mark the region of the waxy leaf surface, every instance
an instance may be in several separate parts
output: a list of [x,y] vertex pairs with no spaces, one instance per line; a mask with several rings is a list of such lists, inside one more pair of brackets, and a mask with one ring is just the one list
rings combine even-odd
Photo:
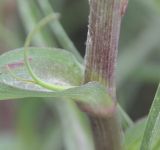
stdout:
[[[67,86],[72,87],[65,90],[59,91],[55,91],[49,90],[33,83],[28,82],[21,80],[16,79],[13,74],[21,78],[28,80],[32,80],[27,70],[23,60],[23,56],[24,52],[23,47],[22,49],[14,50],[6,53],[0,56],[0,100],[9,99],[13,99],[29,97],[61,97],[69,99],[72,99],[92,104],[107,106],[111,105],[112,103],[110,98],[106,91],[105,87],[96,82],[91,82],[84,85],[80,85],[82,81],[83,77],[83,68],[76,60],[72,55],[72,54],[66,51],[58,49],[42,48],[29,48],[29,56],[28,58],[30,62],[34,72],[39,78],[46,82],[58,85]],[[7,65],[10,69],[8,71]]]

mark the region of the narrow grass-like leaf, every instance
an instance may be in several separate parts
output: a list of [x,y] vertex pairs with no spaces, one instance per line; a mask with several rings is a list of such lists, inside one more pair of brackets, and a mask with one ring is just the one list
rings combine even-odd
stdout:
[[146,123],[146,119],[142,119],[144,120],[141,120],[136,123],[126,130],[125,134],[124,149],[127,150],[139,150],[142,138],[143,138],[144,131]]
[[[158,119],[159,121],[160,113],[160,84],[159,86],[156,94],[152,105],[150,111],[148,118],[147,124],[145,130],[141,146],[140,150],[151,150],[151,146],[155,135],[157,131],[156,130],[156,123]],[[160,128],[159,125],[157,129]]]
[[[82,56],[81,56],[76,48],[72,42],[69,38],[62,26],[58,20],[57,20],[55,21],[53,22],[55,23],[50,24],[50,26],[52,30],[55,35],[55,36],[60,44],[61,44],[63,48],[73,53],[77,59],[78,61],[82,63],[83,61]],[[54,15],[54,13],[53,9],[48,1],[49,0],[41,1],[43,0],[37,2],[41,5],[40,6],[42,9],[45,15],[47,15],[51,13],[53,13]]]
[[[30,32],[35,27],[37,23],[41,18],[41,14],[39,9],[38,11],[37,5],[36,7],[35,2],[34,0],[27,0],[29,1],[23,0],[18,0],[18,3],[17,3],[19,7],[18,7],[22,21],[26,31],[26,33]],[[39,31],[41,32],[39,32],[34,36],[33,41],[34,45],[42,46],[46,46],[50,45],[55,47],[57,45],[54,39],[50,34],[49,32]]]
[[[63,135],[63,139],[65,147],[66,150],[94,150],[94,146],[91,135],[92,135],[90,132],[89,123],[85,118],[85,116],[83,112],[82,112],[78,109],[77,108],[76,104],[71,101],[68,101],[68,103],[64,103],[64,100],[60,99],[57,99],[57,101],[53,101],[52,99],[48,100],[47,99],[47,103],[58,112],[58,116],[61,124],[61,128]],[[57,105],[54,104],[58,103],[57,104]],[[62,110],[63,107],[63,112]],[[67,117],[66,115],[67,113]]]
[[53,150],[51,149],[56,150],[61,150],[63,146],[62,141],[62,135],[63,137],[62,133],[62,129],[61,129],[59,124],[57,124],[53,126],[48,128],[48,131],[46,135],[43,140],[42,150]]
[[156,121],[153,134],[151,142],[151,149],[154,150],[159,150],[160,148],[160,115],[159,115]]
[[[156,121],[154,123],[148,119],[148,124],[147,122],[147,118],[139,121],[140,122],[135,123],[132,127],[128,128],[125,133],[125,140],[124,144],[125,150],[139,150],[141,146],[142,140],[147,139],[148,139],[148,143],[146,144],[145,142],[145,146],[147,147],[144,147],[140,150],[146,150],[145,148],[150,148],[148,149],[147,150],[159,150],[160,148],[160,126],[159,128],[160,120],[160,116],[159,113],[157,117],[156,117]],[[158,98],[159,94],[159,90],[158,89],[155,99]],[[157,108],[157,112],[158,111],[160,112],[160,108],[159,111]],[[148,134],[146,136],[146,132],[150,134]],[[153,111],[153,107],[152,105],[152,109]],[[155,114],[153,115],[157,116]],[[152,120],[154,120],[153,117]],[[156,104],[158,103],[153,103]],[[144,133],[145,130],[145,135]],[[158,106],[156,107],[158,108]],[[147,127],[146,125],[147,123]],[[146,130],[145,128],[146,126]],[[152,124],[149,124],[150,123]]]

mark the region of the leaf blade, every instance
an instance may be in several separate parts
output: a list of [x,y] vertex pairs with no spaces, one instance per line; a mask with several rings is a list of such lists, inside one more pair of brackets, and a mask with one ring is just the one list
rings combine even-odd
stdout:
[[[30,48],[30,53],[29,57],[31,60],[31,64],[34,71],[41,79],[54,84],[62,85],[77,86],[72,88],[66,90],[58,91],[53,91],[43,88],[32,83],[27,83],[23,81],[18,81],[8,72],[4,73],[5,65],[10,65],[12,70],[18,76],[25,78],[30,79],[29,75],[27,74],[25,66],[23,62],[23,49],[17,50],[12,51],[0,56],[0,100],[6,99],[34,97],[64,97],[95,105],[95,106],[99,105],[111,106],[113,102],[111,101],[110,97],[107,93],[105,87],[96,82],[92,82],[85,85],[78,86],[80,85],[83,78],[83,68],[69,52],[62,50],[57,49],[41,48]],[[56,81],[52,80],[55,76]],[[57,83],[57,77],[59,81]]]
[[140,150],[150,150],[152,145],[153,138],[156,131],[154,130],[156,123],[156,122],[160,115],[160,84],[156,93],[155,97],[150,110],[148,119],[144,134],[143,139],[142,141]]

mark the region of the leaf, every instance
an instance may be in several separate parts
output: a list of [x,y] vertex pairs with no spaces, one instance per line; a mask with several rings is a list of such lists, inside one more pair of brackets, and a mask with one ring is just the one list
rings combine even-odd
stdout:
[[44,141],[41,141],[43,144],[41,149],[44,150],[53,150],[51,149],[56,150],[61,150],[63,146],[62,142],[62,138],[61,135],[62,137],[62,132],[60,124],[56,124],[58,125],[51,125],[51,127],[47,128],[48,131],[42,140]]
[[139,150],[142,138],[143,138],[144,131],[146,123],[146,119],[142,119],[144,120],[141,120],[136,123],[131,127],[127,129],[125,133],[125,137],[124,146],[125,150]]
[[[51,29],[54,34],[56,38],[63,48],[73,53],[76,57],[79,62],[83,63],[83,59],[79,52],[68,36],[62,26],[58,20],[55,20],[53,23],[49,24],[51,28]],[[44,1],[38,1],[39,5],[44,13],[46,15],[51,14],[49,13],[55,14],[55,13],[48,0]]]
[[[37,24],[37,23],[42,16],[41,17],[41,12],[39,10],[37,6],[36,1],[28,0],[30,1],[22,0],[17,0],[17,4],[18,6],[19,12],[23,25],[25,28],[26,33],[27,33],[33,30],[33,29]],[[48,30],[44,30],[39,32],[34,35],[33,40],[34,45],[39,46],[46,46],[48,45],[56,47],[57,43],[55,41],[53,36],[51,36],[50,32]]]
[[[31,54],[29,58],[30,62],[35,73],[44,81],[56,84],[56,82],[60,81],[62,85],[63,84],[74,85],[78,85],[81,83],[83,76],[83,69],[82,67],[70,53],[64,50],[47,48],[30,48],[30,54]],[[8,65],[12,71],[17,71],[18,69],[17,76],[30,79],[29,78],[29,76],[24,66],[23,56],[24,51],[21,49],[16,49],[18,50],[11,51],[0,56],[0,68],[1,78],[7,78],[7,77],[13,80],[13,79],[10,75],[10,74],[7,70],[6,65]]]
[[160,115],[158,115],[158,117],[156,121],[154,129],[152,138],[151,142],[152,146],[151,144],[151,149],[156,150],[160,149]]
[[[46,101],[52,109],[56,110],[57,114],[58,112],[58,117],[61,125],[61,129],[60,129],[63,134],[62,137],[64,144],[65,150],[94,150],[94,145],[92,140],[92,136],[90,126],[88,120],[83,112],[78,109],[77,110],[77,105],[71,101],[68,101],[68,103],[64,103],[64,100],[60,99],[56,100],[58,101],[54,101],[51,99],[46,100]],[[53,141],[52,142],[53,144]]]
[[[39,123],[38,119],[37,119],[39,115],[43,118],[40,112],[43,105],[44,108],[44,103],[42,103],[42,100],[38,98],[29,98],[28,100],[24,99],[18,103],[19,105],[19,107],[17,107],[16,125],[16,132],[15,132],[17,136],[21,139],[21,144],[22,142],[24,146],[23,150],[34,150],[36,149],[43,150],[41,149],[42,145],[42,137],[39,133],[37,129],[38,126],[40,122]],[[43,131],[45,134],[45,129]]]
[[[160,133],[159,129],[160,130],[159,122],[160,122],[159,120],[160,116],[160,84],[159,86],[153,102],[150,110],[147,123],[144,134],[141,146],[141,148],[139,149],[144,150],[150,150],[152,146],[157,138],[158,137],[160,141],[160,139],[159,134],[157,137],[156,134],[158,130]],[[157,124],[158,121],[158,126]]]
[[153,103],[149,114],[148,120],[144,119],[137,123],[132,127],[127,130],[125,134],[125,142],[124,144],[125,150],[140,150],[138,149],[145,150],[156,150],[160,149],[160,125],[159,127],[160,123],[160,86],[159,86]]
[[[24,65],[23,59],[23,48],[18,50],[14,50],[0,56],[0,100],[7,99],[12,99],[30,97],[65,97],[67,98],[81,101],[98,105],[98,104],[104,106],[112,104],[111,100],[109,96],[106,92],[105,87],[96,82],[92,82],[85,85],[78,86],[61,91],[52,91],[41,87],[32,83],[18,80],[11,75],[10,71],[7,70],[6,65],[8,65],[13,73],[22,78],[29,80],[31,79]],[[38,77],[45,81],[49,83],[65,86],[69,86],[71,87],[76,85],[80,85],[83,78],[83,68],[69,52],[62,50],[57,49],[41,48],[30,48],[29,53],[30,51],[29,59],[34,72],[36,73]]]

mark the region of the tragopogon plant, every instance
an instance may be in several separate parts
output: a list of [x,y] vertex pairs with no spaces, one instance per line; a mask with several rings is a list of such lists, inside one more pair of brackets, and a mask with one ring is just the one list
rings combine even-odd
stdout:
[[[89,2],[90,10],[86,52],[84,63],[82,58],[77,50],[66,34],[58,20],[60,16],[54,12],[48,1],[38,1],[37,4],[39,6],[46,16],[34,27],[26,39],[26,41],[23,48],[10,51],[0,56],[0,100],[30,98],[50,98],[50,101],[46,100],[49,105],[53,105],[58,111],[61,117],[63,110],[61,108],[62,104],[66,104],[65,107],[73,113],[77,114],[77,109],[73,104],[77,104],[79,110],[83,111],[89,119],[93,135],[94,147],[93,145],[84,129],[81,126],[81,118],[72,117],[78,120],[79,124],[73,127],[80,129],[81,134],[76,136],[76,139],[68,140],[68,132],[66,131],[63,136],[66,136],[66,150],[73,150],[75,149],[80,150],[135,150],[139,149],[144,150],[156,150],[160,149],[160,137],[156,135],[156,131],[159,131],[160,93],[160,89],[159,87],[149,115],[148,121],[144,120],[138,124],[134,124],[118,103],[116,96],[115,70],[121,21],[125,12],[128,0],[90,0]],[[52,31],[59,42],[59,44],[65,49],[42,47],[44,48],[33,47],[29,47],[32,40],[39,41],[46,43],[48,42],[39,31],[47,24],[49,24]],[[35,16],[31,14],[29,10],[27,14],[20,6],[24,21],[29,15],[29,19],[35,20]],[[19,0],[19,3],[29,9],[30,5],[34,6],[34,1]],[[68,142],[73,142],[74,147]],[[54,99],[57,103],[51,103]],[[125,134],[125,138],[123,140],[123,134]],[[33,38],[37,36],[38,40]],[[142,129],[146,126],[145,131]],[[60,100],[62,103],[58,103]],[[77,132],[73,132],[75,135]]]

